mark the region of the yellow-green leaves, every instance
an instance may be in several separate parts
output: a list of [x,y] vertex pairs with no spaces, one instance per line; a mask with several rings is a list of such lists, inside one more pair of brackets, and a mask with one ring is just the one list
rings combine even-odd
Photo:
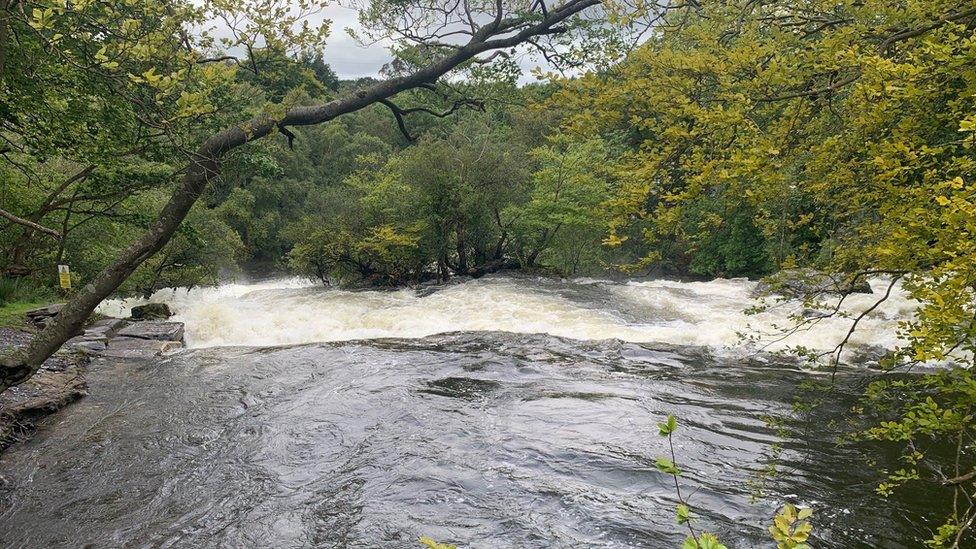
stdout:
[[661,457],[656,459],[655,464],[656,468],[660,471],[664,473],[676,476],[681,476],[681,470],[668,458]]
[[663,437],[669,436],[676,430],[677,426],[677,422],[675,417],[673,414],[669,414],[666,421],[662,423],[658,423],[659,430],[659,434]]
[[685,504],[681,503],[676,508],[676,521],[679,525],[683,525],[690,521],[690,514],[689,507]]
[[430,549],[457,549],[454,545],[443,544],[438,542],[431,538],[426,536],[421,536],[419,539],[420,544]]
[[29,23],[34,29],[41,30],[53,27],[54,9],[52,8],[32,8],[32,18]]
[[726,545],[722,544],[715,535],[706,532],[701,534],[696,538],[690,537],[687,538],[682,545],[682,549],[728,549]]
[[808,520],[812,515],[812,510],[808,508],[797,508],[788,502],[774,518],[773,524],[768,529],[770,534],[777,543],[777,549],[809,549],[810,546],[806,543],[812,530],[812,525]]

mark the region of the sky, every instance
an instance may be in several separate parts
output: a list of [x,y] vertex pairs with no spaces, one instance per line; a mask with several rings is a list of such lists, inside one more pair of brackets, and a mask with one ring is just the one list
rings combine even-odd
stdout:
[[344,30],[348,27],[359,29],[356,10],[330,4],[319,17],[332,20],[331,34],[328,39],[324,54],[325,59],[340,78],[349,79],[367,76],[377,76],[381,67],[392,59],[384,46],[377,44],[366,47],[361,46]]

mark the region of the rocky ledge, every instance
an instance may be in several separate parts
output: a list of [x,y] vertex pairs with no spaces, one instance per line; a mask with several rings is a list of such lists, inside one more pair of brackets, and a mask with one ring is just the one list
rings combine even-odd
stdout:
[[[92,356],[120,358],[144,358],[171,353],[183,347],[184,327],[182,323],[163,321],[134,321],[115,318],[102,318],[87,325],[82,332],[71,339],[53,356],[47,360],[37,374],[27,381],[0,394],[0,450],[12,443],[28,436],[34,431],[37,420],[62,408],[87,394],[84,372]],[[30,332],[0,327],[0,352],[26,346],[34,335]],[[50,323],[50,319],[60,310],[60,306],[52,305],[28,313],[28,318],[40,329]]]
[[66,343],[66,347],[91,355],[124,358],[133,358],[163,355],[183,348],[184,325],[178,322],[154,321],[141,321],[135,322],[114,318],[106,318],[93,323],[85,329],[83,333],[74,337]]
[[[175,351],[183,347],[184,327],[182,323],[157,320],[168,318],[171,314],[166,304],[150,304],[132,308],[132,317],[128,320],[116,318],[103,318],[87,325],[82,332],[66,342],[65,348],[89,355],[117,357],[121,358],[155,356]],[[32,324],[40,328],[47,326],[64,305],[55,304],[30,311],[26,313]]]
[[777,295],[787,298],[796,299],[814,298],[831,295],[844,295],[854,293],[871,294],[872,289],[868,281],[862,278],[854,278],[848,275],[836,273],[826,273],[808,269],[785,269],[767,277],[760,281],[753,292],[753,297],[765,297]]
[[[0,449],[29,435],[34,431],[37,420],[64,407],[85,395],[87,391],[87,384],[84,378],[84,371],[89,359],[83,354],[69,350],[61,350],[46,361],[36,375],[27,381],[0,394]],[[0,351],[26,346],[32,337],[32,333],[6,328],[0,328]]]

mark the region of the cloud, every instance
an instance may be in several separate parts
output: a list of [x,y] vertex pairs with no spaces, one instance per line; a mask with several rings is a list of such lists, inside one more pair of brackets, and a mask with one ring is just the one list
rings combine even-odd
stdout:
[[333,5],[326,8],[320,17],[332,20],[332,31],[324,51],[324,58],[341,79],[351,79],[366,76],[377,76],[382,66],[389,62],[392,58],[387,48],[381,44],[375,44],[364,47],[358,44],[344,29],[348,28],[359,29],[357,10]]
[[[331,33],[323,53],[325,60],[341,79],[353,79],[366,76],[377,77],[382,67],[392,59],[387,46],[383,44],[372,44],[365,47],[359,44],[346,32],[345,28],[361,29],[358,20],[358,11],[352,8],[330,5],[318,16],[332,21]],[[519,81],[523,83],[537,81],[529,72],[540,65],[540,60],[530,56],[518,59],[523,72]],[[543,67],[548,65],[541,59]]]

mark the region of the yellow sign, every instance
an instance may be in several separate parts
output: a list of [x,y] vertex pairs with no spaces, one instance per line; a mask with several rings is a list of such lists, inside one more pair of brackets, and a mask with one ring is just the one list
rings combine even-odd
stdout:
[[61,288],[66,289],[66,290],[71,288],[71,284],[69,268],[67,265],[58,265],[59,279],[60,284]]

